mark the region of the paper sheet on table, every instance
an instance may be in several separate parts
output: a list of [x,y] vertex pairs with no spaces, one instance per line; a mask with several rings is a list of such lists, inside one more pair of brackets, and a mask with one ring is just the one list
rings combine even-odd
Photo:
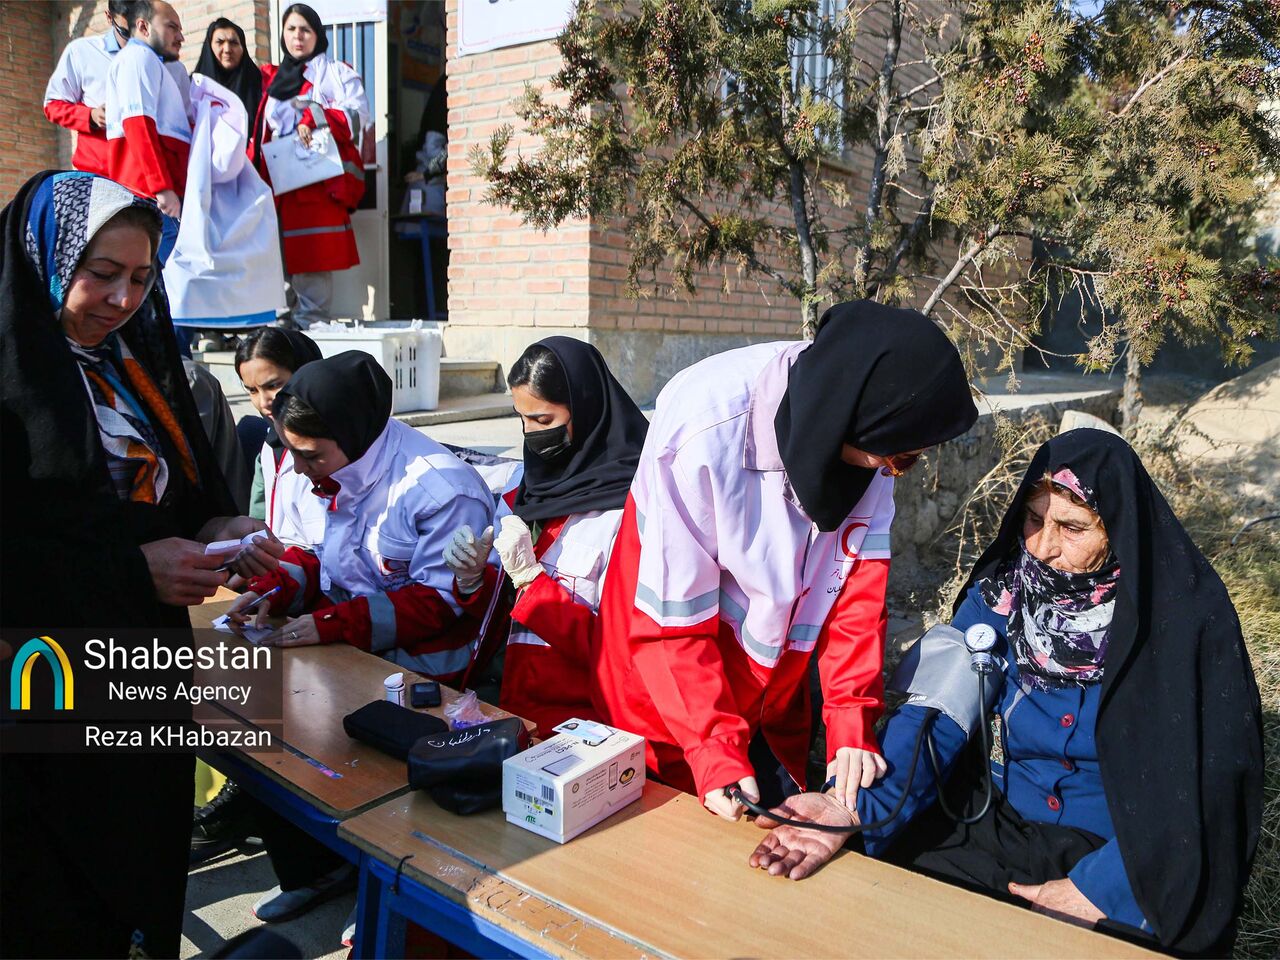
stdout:
[[[258,644],[265,638],[275,632],[275,628],[270,626],[261,628],[254,627],[249,623],[242,627],[243,634],[251,643]],[[231,627],[228,615],[223,615],[212,621],[212,627],[217,630],[230,633],[234,633]]]

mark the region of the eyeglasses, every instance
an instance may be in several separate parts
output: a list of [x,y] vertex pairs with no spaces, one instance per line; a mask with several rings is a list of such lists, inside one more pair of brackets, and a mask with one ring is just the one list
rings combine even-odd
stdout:
[[883,469],[892,477],[901,477],[916,464],[921,456],[921,452],[914,452],[887,456],[883,457]]

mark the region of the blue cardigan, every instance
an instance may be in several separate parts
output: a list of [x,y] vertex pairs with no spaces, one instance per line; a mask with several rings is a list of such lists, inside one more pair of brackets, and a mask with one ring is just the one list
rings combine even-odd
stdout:
[[[1005,637],[1007,618],[990,610],[973,586],[951,624],[962,632],[975,623],[989,623],[999,634],[998,652],[1008,663],[1003,674],[994,674],[990,681],[1000,684],[996,706],[1002,718],[1003,765],[992,764],[993,781],[1024,819],[1087,830],[1107,841],[1102,847],[1082,858],[1067,875],[1082,894],[1111,920],[1150,931],[1131,890],[1106,802],[1094,734],[1102,684],[1072,685],[1060,689],[1023,691],[1014,659],[1009,655]],[[889,773],[871,788],[859,790],[857,803],[860,822],[869,823],[888,816],[901,796],[915,739],[926,714],[924,707],[904,706],[890,716],[880,737]],[[922,757],[902,813],[883,829],[862,833],[866,852],[873,857],[882,854],[914,815],[930,807],[937,795],[931,765]],[[946,715],[936,717],[932,735],[944,772],[949,773],[966,742],[962,729]]]

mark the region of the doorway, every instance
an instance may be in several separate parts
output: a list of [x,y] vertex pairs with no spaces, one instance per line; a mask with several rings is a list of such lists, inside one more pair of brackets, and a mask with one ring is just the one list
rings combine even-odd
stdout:
[[447,158],[446,27],[444,0],[387,0],[388,131],[387,136],[390,310],[392,318],[446,319],[448,254],[444,164]]

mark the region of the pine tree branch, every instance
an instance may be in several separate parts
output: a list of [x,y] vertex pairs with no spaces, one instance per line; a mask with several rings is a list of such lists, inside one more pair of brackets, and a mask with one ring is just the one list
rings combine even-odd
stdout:
[[[894,276],[903,257],[915,242],[921,230],[931,217],[933,205],[933,198],[932,193],[925,201],[921,209],[906,232],[900,240],[882,274],[883,279],[888,279]],[[879,283],[875,287],[878,292]]]
[[942,278],[929,297],[921,311],[925,316],[929,316],[947,291],[973,261],[1001,232],[999,224],[991,224],[980,239],[974,242],[966,252],[959,257],[947,274]]
[[892,97],[892,81],[900,48],[903,19],[902,0],[892,0],[889,29],[885,45],[885,52],[878,79],[876,147],[868,192],[868,199],[864,222],[866,235],[856,258],[854,272],[856,277],[864,276],[871,256],[872,232],[875,223],[880,219],[885,177],[884,169],[888,154],[890,139],[888,135],[889,113]]
[[1117,118],[1124,117],[1144,93],[1189,59],[1191,52],[1185,52],[1141,84],[1128,101],[1115,115]]
[[[794,290],[794,283],[790,281],[779,271],[760,260],[751,249],[741,249],[737,251],[744,257],[752,268],[772,278],[782,287],[790,291]],[[714,235],[718,237],[720,233],[719,228],[698,207],[682,194],[677,192],[673,194],[674,198],[695,217]]]

